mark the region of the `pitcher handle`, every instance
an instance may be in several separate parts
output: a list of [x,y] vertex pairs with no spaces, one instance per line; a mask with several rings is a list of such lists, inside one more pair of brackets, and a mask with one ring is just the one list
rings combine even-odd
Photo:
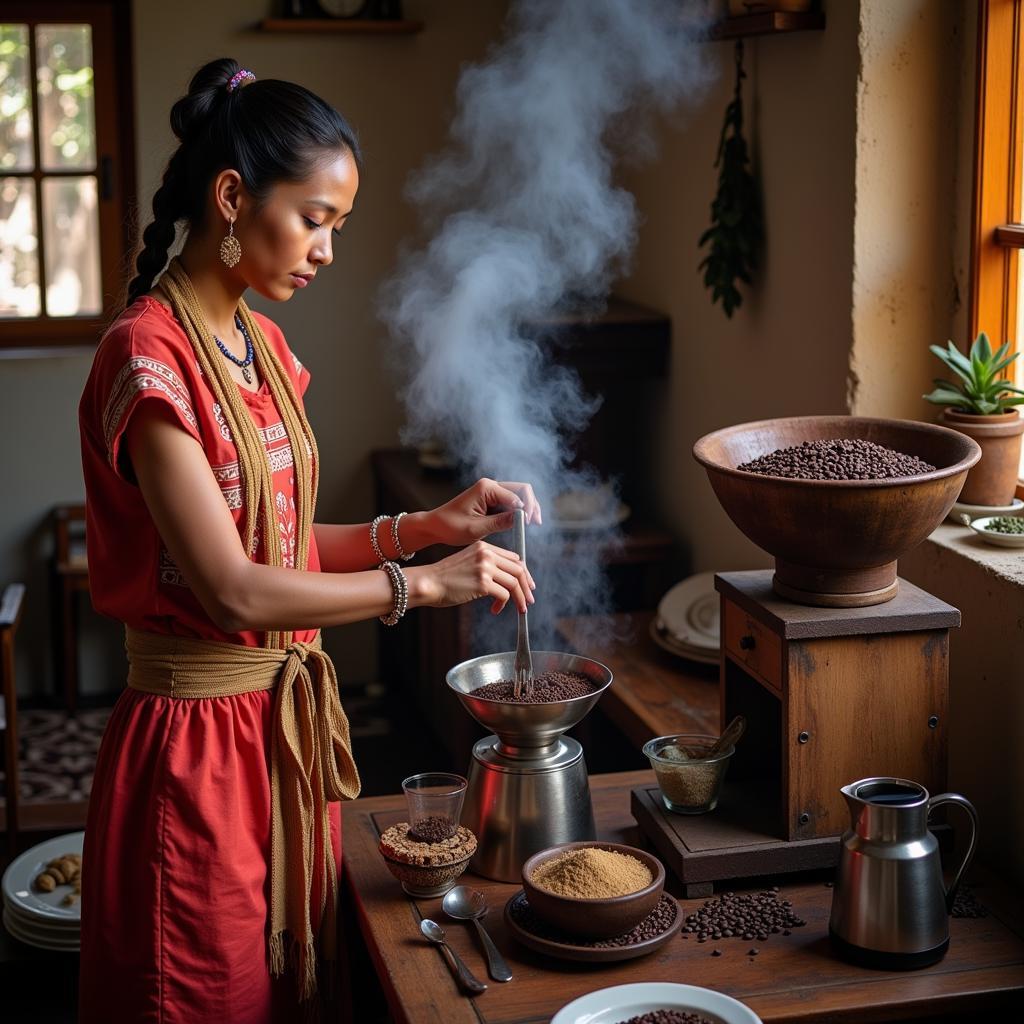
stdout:
[[978,817],[976,809],[965,797],[955,793],[944,793],[930,799],[928,806],[929,816],[934,808],[944,804],[956,804],[967,810],[971,823],[971,834],[967,851],[962,862],[956,872],[953,880],[945,895],[947,914],[952,912],[953,904],[964,874],[972,859],[976,846],[978,826]]

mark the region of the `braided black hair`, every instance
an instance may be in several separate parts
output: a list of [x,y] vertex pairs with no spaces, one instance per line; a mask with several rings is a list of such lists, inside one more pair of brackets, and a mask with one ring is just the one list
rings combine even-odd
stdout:
[[229,92],[226,85],[242,68],[234,59],[223,58],[206,63],[193,77],[187,94],[175,103],[170,114],[171,127],[181,144],[169,160],[160,187],[153,196],[153,219],[142,234],[142,245],[135,262],[136,275],[128,285],[126,306],[148,292],[165,266],[180,220],[193,227],[203,221],[209,183],[223,168],[234,168],[257,203],[266,198],[275,184],[284,181],[300,181],[308,175],[324,150],[346,149],[358,163],[360,156],[357,138],[345,119],[325,101],[299,85],[273,79],[252,81]]

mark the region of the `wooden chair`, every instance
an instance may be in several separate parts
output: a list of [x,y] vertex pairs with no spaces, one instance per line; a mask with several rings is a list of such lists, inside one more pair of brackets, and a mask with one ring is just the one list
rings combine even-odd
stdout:
[[16,633],[20,623],[25,588],[23,584],[15,583],[7,586],[0,597],[0,712],[0,742],[3,748],[5,776],[5,808],[4,820],[9,856],[16,855],[19,824],[19,789],[17,715],[14,654]]
[[79,633],[78,595],[84,592],[88,595],[89,581],[84,538],[85,504],[55,505],[51,514],[53,533],[53,554],[52,571],[54,602],[54,628],[58,642],[56,646],[56,676],[62,682],[66,706],[69,712],[75,712],[78,697]]

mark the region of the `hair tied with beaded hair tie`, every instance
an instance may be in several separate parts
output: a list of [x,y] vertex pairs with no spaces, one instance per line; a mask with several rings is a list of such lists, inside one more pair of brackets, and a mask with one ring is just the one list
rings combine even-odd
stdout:
[[243,84],[250,81],[254,81],[256,76],[250,71],[246,69],[241,69],[232,76],[228,82],[226,88],[229,93],[233,92]]

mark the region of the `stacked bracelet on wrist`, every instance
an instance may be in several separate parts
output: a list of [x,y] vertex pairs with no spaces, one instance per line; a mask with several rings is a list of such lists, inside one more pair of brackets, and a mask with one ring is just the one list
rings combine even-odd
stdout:
[[400,567],[395,562],[384,560],[380,567],[388,576],[391,583],[394,596],[394,606],[392,611],[380,617],[380,621],[387,626],[395,626],[404,615],[408,607],[408,582]]
[[370,525],[370,542],[375,556],[379,563],[383,563],[387,560],[380,546],[377,535],[379,526],[389,517],[383,514],[375,517]]
[[402,512],[394,516],[383,514],[376,516],[370,524],[370,540],[372,549],[377,560],[381,563],[385,562],[387,559],[379,543],[378,532],[380,525],[386,520],[390,519],[390,536],[398,558],[405,562],[412,559],[415,553],[406,553],[402,548],[399,537],[399,521],[408,513]]
[[392,518],[391,523],[391,536],[393,544],[399,558],[403,561],[409,561],[414,557],[414,553],[408,554],[404,552],[399,539],[399,525],[400,521],[407,513],[401,512]]

